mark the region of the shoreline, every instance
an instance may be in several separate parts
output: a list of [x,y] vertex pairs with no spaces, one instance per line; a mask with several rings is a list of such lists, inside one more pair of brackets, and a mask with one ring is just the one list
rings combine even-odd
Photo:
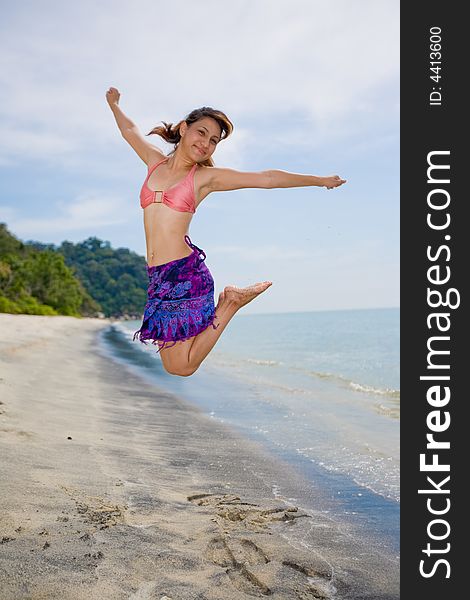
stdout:
[[[273,456],[288,464],[303,476],[306,484],[304,489],[288,490],[279,479],[275,484],[279,498],[287,498],[305,510],[325,510],[333,518],[355,526],[356,535],[368,538],[369,543],[382,550],[387,545],[392,556],[399,556],[399,528],[400,508],[399,501],[358,483],[353,476],[320,466],[321,459],[312,460],[282,438],[282,445],[266,435],[266,430],[276,426],[276,422],[263,420],[264,415],[250,412],[250,400],[257,403],[258,391],[249,385],[241,385],[228,369],[222,370],[206,363],[190,381],[170,377],[163,370],[157,357],[132,344],[127,331],[114,323],[100,333],[100,347],[104,349],[105,355],[119,362],[138,376],[169,393],[174,393],[180,398],[199,408],[214,421],[222,422],[241,435],[258,443]],[[312,503],[310,490],[311,486],[321,491],[322,499],[317,492]],[[220,390],[223,390],[224,404],[219,401]],[[312,431],[312,441],[316,433]],[[233,405],[236,411],[239,415],[234,414]]]
[[[348,531],[319,511],[312,515],[275,496],[272,482],[282,478],[293,488],[304,484],[301,475],[262,448],[173,394],[162,391],[96,350],[98,335],[112,320],[0,314],[1,416],[2,478],[0,530],[0,581],[3,599],[26,597],[31,598],[91,599],[150,598],[233,600],[267,595],[280,600],[299,598],[398,599],[398,567],[366,550]],[[317,550],[292,547],[297,532],[304,535],[307,528]],[[390,568],[397,574],[395,580],[390,578]]]

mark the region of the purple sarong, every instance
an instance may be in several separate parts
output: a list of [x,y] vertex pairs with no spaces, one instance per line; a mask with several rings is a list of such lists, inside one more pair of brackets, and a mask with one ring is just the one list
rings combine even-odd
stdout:
[[193,250],[191,255],[161,265],[146,267],[149,280],[147,302],[144,308],[142,327],[134,333],[133,340],[137,338],[146,345],[149,339],[154,345],[160,346],[158,352],[162,349],[167,347],[167,342],[183,341],[197,335],[211,325],[214,329],[218,327],[213,324],[215,318],[214,293],[214,280],[204,261],[206,257],[205,252],[193,244],[186,234],[185,241]]

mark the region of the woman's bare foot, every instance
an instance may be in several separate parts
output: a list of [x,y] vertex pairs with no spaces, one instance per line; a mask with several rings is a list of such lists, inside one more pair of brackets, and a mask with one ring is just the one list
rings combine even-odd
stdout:
[[261,282],[244,288],[240,288],[235,286],[226,286],[219,297],[219,303],[222,299],[223,302],[232,304],[239,308],[247,304],[273,284],[269,281]]
[[218,304],[217,302],[216,308],[218,308],[223,304],[225,299],[225,295],[224,292],[220,292],[218,299]]

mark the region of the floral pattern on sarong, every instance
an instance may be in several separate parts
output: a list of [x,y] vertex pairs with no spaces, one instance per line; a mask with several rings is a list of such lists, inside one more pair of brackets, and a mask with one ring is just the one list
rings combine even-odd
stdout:
[[209,326],[216,327],[213,322],[215,318],[214,293],[214,281],[210,272],[204,262],[206,253],[190,242],[187,235],[188,244],[193,248],[192,254],[184,258],[171,261],[162,265],[147,267],[149,281],[147,297],[141,328],[135,332],[133,340],[137,338],[144,344],[151,343],[159,346],[159,351],[171,342],[183,341],[197,335]]

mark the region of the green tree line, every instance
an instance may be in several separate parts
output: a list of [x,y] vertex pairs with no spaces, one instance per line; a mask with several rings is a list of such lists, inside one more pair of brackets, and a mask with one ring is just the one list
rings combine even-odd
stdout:
[[0,312],[75,316],[140,317],[146,300],[147,275],[145,269],[145,258],[125,248],[112,249],[109,242],[93,237],[76,244],[64,240],[60,246],[32,241],[22,242],[8,231],[6,224],[0,222]]

